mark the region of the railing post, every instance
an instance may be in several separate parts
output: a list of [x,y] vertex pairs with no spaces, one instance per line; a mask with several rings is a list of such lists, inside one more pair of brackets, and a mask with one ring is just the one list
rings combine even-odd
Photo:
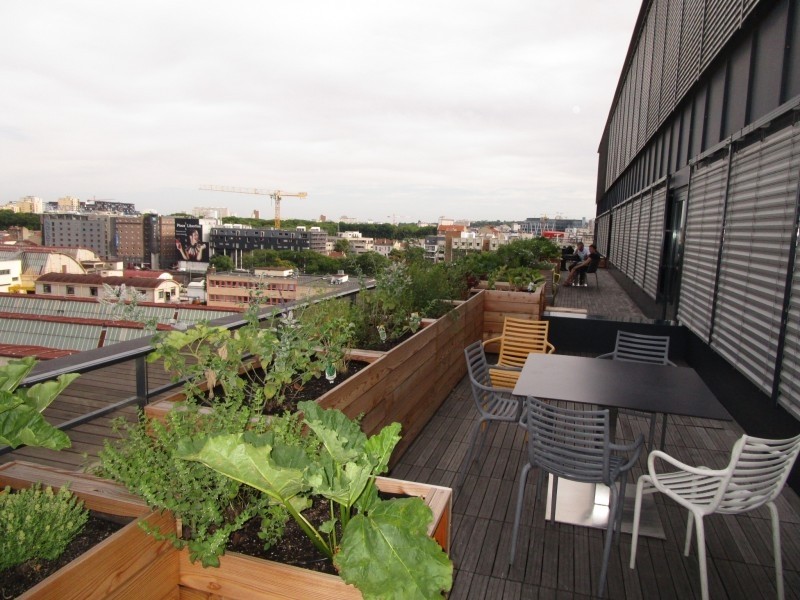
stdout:
[[149,390],[147,370],[146,359],[145,355],[135,358],[136,390],[137,402],[140,407],[144,407],[149,401]]

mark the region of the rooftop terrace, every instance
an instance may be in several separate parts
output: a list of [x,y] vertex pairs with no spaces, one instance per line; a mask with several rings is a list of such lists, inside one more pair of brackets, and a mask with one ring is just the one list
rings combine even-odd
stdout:
[[[514,424],[491,429],[482,459],[472,467],[462,489],[455,490],[451,554],[456,570],[452,598],[592,598],[602,558],[603,530],[545,522],[543,502],[535,500],[536,477],[529,477],[516,560],[509,568],[508,559],[519,472],[524,462],[525,432]],[[631,536],[623,532],[612,548],[606,598],[692,598],[700,595],[696,550],[684,558],[685,511],[656,494],[658,512],[667,539],[640,538],[636,570],[628,569]],[[764,508],[743,516],[713,516],[707,519],[706,530],[711,598],[775,598],[769,512]],[[454,488],[467,450],[467,438],[476,417],[467,377],[460,381],[412,445],[393,468],[389,475]],[[720,467],[727,463],[732,445],[743,432],[740,424],[670,416],[666,451],[691,464]],[[131,394],[137,367],[129,360],[81,376],[46,413],[51,422],[63,422],[86,410],[100,408]],[[111,435],[108,422],[115,413],[134,418],[136,406],[127,406],[70,431],[74,449],[57,453],[26,447],[0,457],[0,463],[19,458],[65,468],[80,469],[96,455],[104,437]],[[607,270],[598,271],[600,287],[560,289],[554,305],[620,321],[637,321],[645,318]],[[779,499],[786,598],[800,598],[800,498],[788,487]],[[616,437],[629,442],[647,427],[646,421],[621,415]],[[148,366],[150,388],[166,384],[166,376]],[[643,456],[633,473],[634,480],[647,467]]]

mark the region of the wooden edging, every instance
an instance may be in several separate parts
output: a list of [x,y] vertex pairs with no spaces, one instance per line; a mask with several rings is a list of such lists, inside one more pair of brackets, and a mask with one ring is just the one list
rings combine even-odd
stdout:
[[67,485],[72,493],[83,501],[86,508],[98,512],[120,516],[133,517],[140,516],[148,512],[147,504],[139,497],[129,492],[121,485],[109,480],[82,473],[68,471],[24,461],[13,461],[0,466],[0,487],[7,486],[17,489],[26,488],[37,482],[56,488]]

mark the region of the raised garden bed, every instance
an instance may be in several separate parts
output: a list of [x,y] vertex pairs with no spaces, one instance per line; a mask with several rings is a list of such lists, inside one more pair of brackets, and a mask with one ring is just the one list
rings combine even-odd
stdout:
[[[189,561],[187,551],[178,551],[167,541],[159,541],[144,532],[135,521],[110,537],[21,596],[26,599],[53,598],[65,599],[136,598],[250,599],[279,597],[290,598],[316,597],[335,598],[360,598],[362,594],[336,576],[233,553],[222,556],[219,568],[205,568]],[[177,525],[169,514],[148,513],[145,505],[118,484],[86,475],[19,462],[12,462],[0,468],[0,484],[15,487],[26,487],[37,481],[58,487],[69,480],[72,489],[92,510],[115,511],[145,519],[150,526],[166,531],[175,530]],[[378,478],[377,485],[382,492],[421,496],[435,515],[428,531],[445,550],[449,550],[452,501],[452,489],[385,478]]]

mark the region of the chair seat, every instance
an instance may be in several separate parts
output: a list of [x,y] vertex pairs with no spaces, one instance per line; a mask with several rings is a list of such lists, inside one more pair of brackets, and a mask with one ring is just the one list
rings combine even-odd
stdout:
[[485,402],[483,406],[486,413],[493,419],[497,420],[514,421],[518,420],[520,411],[519,407],[520,403],[519,399],[515,399],[510,397],[504,397],[494,393],[489,401]]

